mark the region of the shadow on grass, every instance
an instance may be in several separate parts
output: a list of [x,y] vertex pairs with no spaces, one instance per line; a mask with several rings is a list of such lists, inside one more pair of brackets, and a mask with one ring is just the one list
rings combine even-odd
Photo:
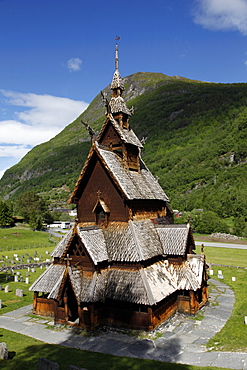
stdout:
[[[191,368],[190,366],[150,360],[144,360],[140,358],[124,357],[120,357],[108,354],[86,351],[72,348],[64,347],[60,345],[52,345],[46,344],[37,341],[37,345],[26,346],[22,351],[10,352],[9,360],[2,360],[0,366],[1,369],[12,370],[27,370],[25,369],[36,370],[38,365],[38,360],[41,356],[59,364],[60,370],[65,370],[69,365],[73,365],[91,370],[103,369],[112,370],[122,370],[126,369],[143,370],[150,370],[152,367],[156,370],[164,369],[171,370],[177,369],[186,370]],[[170,341],[168,350],[172,353],[179,351],[179,344],[175,341]],[[136,341],[132,348],[134,357],[136,351],[140,352],[140,341]],[[145,352],[145,345],[143,348],[143,355],[148,355]],[[123,347],[127,344],[123,343]],[[104,340],[102,337],[102,343]]]

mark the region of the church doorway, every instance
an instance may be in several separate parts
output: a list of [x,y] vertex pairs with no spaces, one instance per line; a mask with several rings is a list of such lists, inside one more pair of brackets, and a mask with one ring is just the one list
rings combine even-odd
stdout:
[[75,323],[79,323],[78,303],[76,297],[71,285],[70,281],[68,281],[67,284],[65,291],[65,295],[67,299],[65,301],[67,314],[67,318],[68,322]]

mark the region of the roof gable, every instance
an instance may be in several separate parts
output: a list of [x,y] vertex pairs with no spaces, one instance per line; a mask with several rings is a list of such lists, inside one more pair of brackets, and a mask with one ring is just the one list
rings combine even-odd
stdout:
[[97,140],[100,144],[102,142],[105,132],[108,126],[111,125],[117,133],[120,139],[126,144],[130,144],[140,147],[138,148],[143,148],[143,147],[140,141],[132,129],[125,129],[121,127],[111,114],[108,114],[107,118],[103,126],[102,127],[98,137]]
[[104,149],[96,142],[95,142],[90,152],[87,160],[83,168],[74,190],[71,196],[70,202],[73,202],[74,198],[77,198],[79,193],[79,189],[82,185],[83,179],[94,155],[96,155],[114,183],[126,199],[130,200],[137,199],[151,199],[169,201],[167,196],[156,179],[155,179],[142,160],[140,160],[141,167],[140,172],[128,170],[127,171],[120,157],[112,151],[105,148]]

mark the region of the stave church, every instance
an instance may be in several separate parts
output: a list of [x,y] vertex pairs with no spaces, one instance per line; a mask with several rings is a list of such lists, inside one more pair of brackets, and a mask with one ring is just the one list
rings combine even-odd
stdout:
[[91,130],[92,146],[69,201],[77,206],[77,219],[73,226],[59,242],[51,254],[53,261],[46,271],[36,280],[29,289],[34,292],[33,313],[38,315],[53,316],[55,324],[64,324],[92,330],[100,326],[109,326],[150,331],[169,318],[176,312],[195,314],[208,300],[206,266],[204,253],[195,254],[195,244],[190,224],[174,224],[172,211],[168,197],[141,158],[142,144],[129,125],[132,112],[127,106],[123,98],[124,84],[119,72],[118,45],[116,45],[115,70],[111,85],[112,96],[109,101],[104,97],[106,108],[106,117],[98,136]]

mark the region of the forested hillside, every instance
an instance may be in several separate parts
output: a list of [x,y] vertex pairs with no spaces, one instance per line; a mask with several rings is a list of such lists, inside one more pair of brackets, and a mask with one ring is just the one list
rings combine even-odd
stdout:
[[[246,186],[247,166],[247,84],[224,84],[206,83],[152,73],[138,73],[125,78],[126,91],[124,95],[129,107],[134,106],[135,110],[130,122],[133,129],[140,138],[145,137],[146,141],[142,156],[154,175],[158,176],[160,183],[170,198],[172,207],[181,210],[191,210],[197,208],[213,210],[223,217],[244,215],[247,219],[247,190]],[[98,132],[104,121],[104,106],[99,94],[85,112],[53,139],[32,149],[19,163],[8,170],[0,181],[0,197],[13,199],[29,189],[40,192],[46,199],[61,202],[68,198],[78,177],[90,147],[88,133],[81,123],[81,119],[89,124]],[[105,90],[110,98],[109,85]]]

